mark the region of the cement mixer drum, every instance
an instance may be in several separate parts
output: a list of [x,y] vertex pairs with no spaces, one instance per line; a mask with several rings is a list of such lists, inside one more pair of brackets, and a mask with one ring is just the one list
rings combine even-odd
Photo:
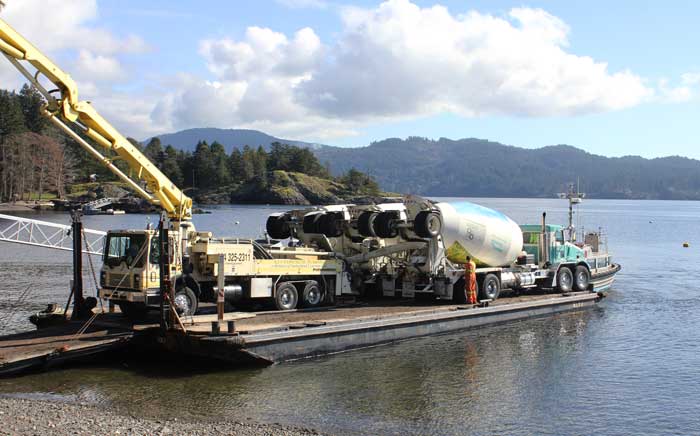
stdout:
[[465,202],[438,203],[434,206],[439,210],[442,220],[441,232],[449,260],[456,263],[464,263],[468,254],[479,266],[506,266],[513,263],[523,248],[523,239],[521,230],[517,224],[505,215],[497,211],[465,201]]

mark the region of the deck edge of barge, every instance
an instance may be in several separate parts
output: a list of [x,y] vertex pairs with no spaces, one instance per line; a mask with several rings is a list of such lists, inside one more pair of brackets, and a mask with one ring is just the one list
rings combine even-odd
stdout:
[[268,363],[288,361],[315,357],[395,342],[414,338],[459,331],[481,326],[498,324],[540,317],[559,313],[582,310],[592,307],[603,297],[599,294],[587,292],[568,295],[554,295],[550,299],[460,310],[453,308],[421,314],[405,314],[374,320],[353,321],[299,329],[273,332],[253,333],[233,338],[219,337],[200,338],[196,344],[189,341],[184,352],[201,355],[204,351],[211,357],[217,356],[226,360],[238,361],[242,355],[254,356],[258,361]]

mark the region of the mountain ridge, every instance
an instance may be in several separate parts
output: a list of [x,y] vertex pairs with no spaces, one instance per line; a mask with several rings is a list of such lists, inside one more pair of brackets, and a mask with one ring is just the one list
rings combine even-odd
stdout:
[[209,127],[204,128],[193,128],[151,137],[140,142],[145,146],[151,139],[156,137],[160,139],[163,144],[169,144],[176,148],[187,151],[194,151],[197,143],[201,140],[205,140],[210,144],[216,141],[224,145],[227,153],[231,153],[234,147],[242,148],[245,145],[255,148],[262,146],[268,151],[272,142],[278,142],[313,149],[324,145],[302,141],[279,138],[267,134],[261,131],[250,129],[224,129]]
[[[532,149],[476,138],[451,139],[443,137],[436,139],[413,136],[405,138],[388,138],[360,147],[339,147],[277,138],[259,131],[238,129],[188,129],[189,137],[176,143],[169,141],[173,134],[159,136],[163,144],[171,144],[177,148],[192,150],[199,140],[222,142],[229,153],[234,146],[269,146],[268,142],[279,142],[311,148],[321,163],[327,164],[333,174],[339,175],[354,167],[373,176],[384,191],[407,193],[432,196],[516,197],[551,198],[565,189],[567,183],[580,180],[582,189],[592,198],[700,200],[700,160],[681,156],[665,156],[650,159],[635,155],[612,157],[595,154],[567,144],[558,144]],[[205,134],[227,132],[226,143],[215,135]],[[251,133],[263,143],[245,142]]]

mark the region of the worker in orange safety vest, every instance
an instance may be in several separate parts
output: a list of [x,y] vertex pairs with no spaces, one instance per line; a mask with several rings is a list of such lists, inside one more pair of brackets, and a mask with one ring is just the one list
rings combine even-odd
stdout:
[[474,261],[472,261],[471,257],[467,256],[466,260],[465,269],[465,291],[467,298],[467,304],[477,304],[476,279],[476,265]]

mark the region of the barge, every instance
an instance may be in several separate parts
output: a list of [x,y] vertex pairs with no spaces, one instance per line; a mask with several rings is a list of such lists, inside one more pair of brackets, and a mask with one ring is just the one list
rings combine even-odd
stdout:
[[225,314],[221,322],[216,314],[182,317],[180,329],[162,330],[156,315],[140,323],[131,323],[120,313],[100,313],[90,320],[71,321],[61,325],[29,332],[0,337],[0,375],[8,376],[29,370],[43,370],[117,349],[121,352],[155,353],[168,352],[181,356],[189,356],[236,365],[246,363],[265,365],[388,344],[413,338],[456,332],[478,327],[589,309],[602,300],[604,293],[576,292],[561,294],[514,295],[478,305],[433,304],[422,305],[410,300],[382,300],[373,305],[357,304],[345,307],[330,307],[315,309]]

